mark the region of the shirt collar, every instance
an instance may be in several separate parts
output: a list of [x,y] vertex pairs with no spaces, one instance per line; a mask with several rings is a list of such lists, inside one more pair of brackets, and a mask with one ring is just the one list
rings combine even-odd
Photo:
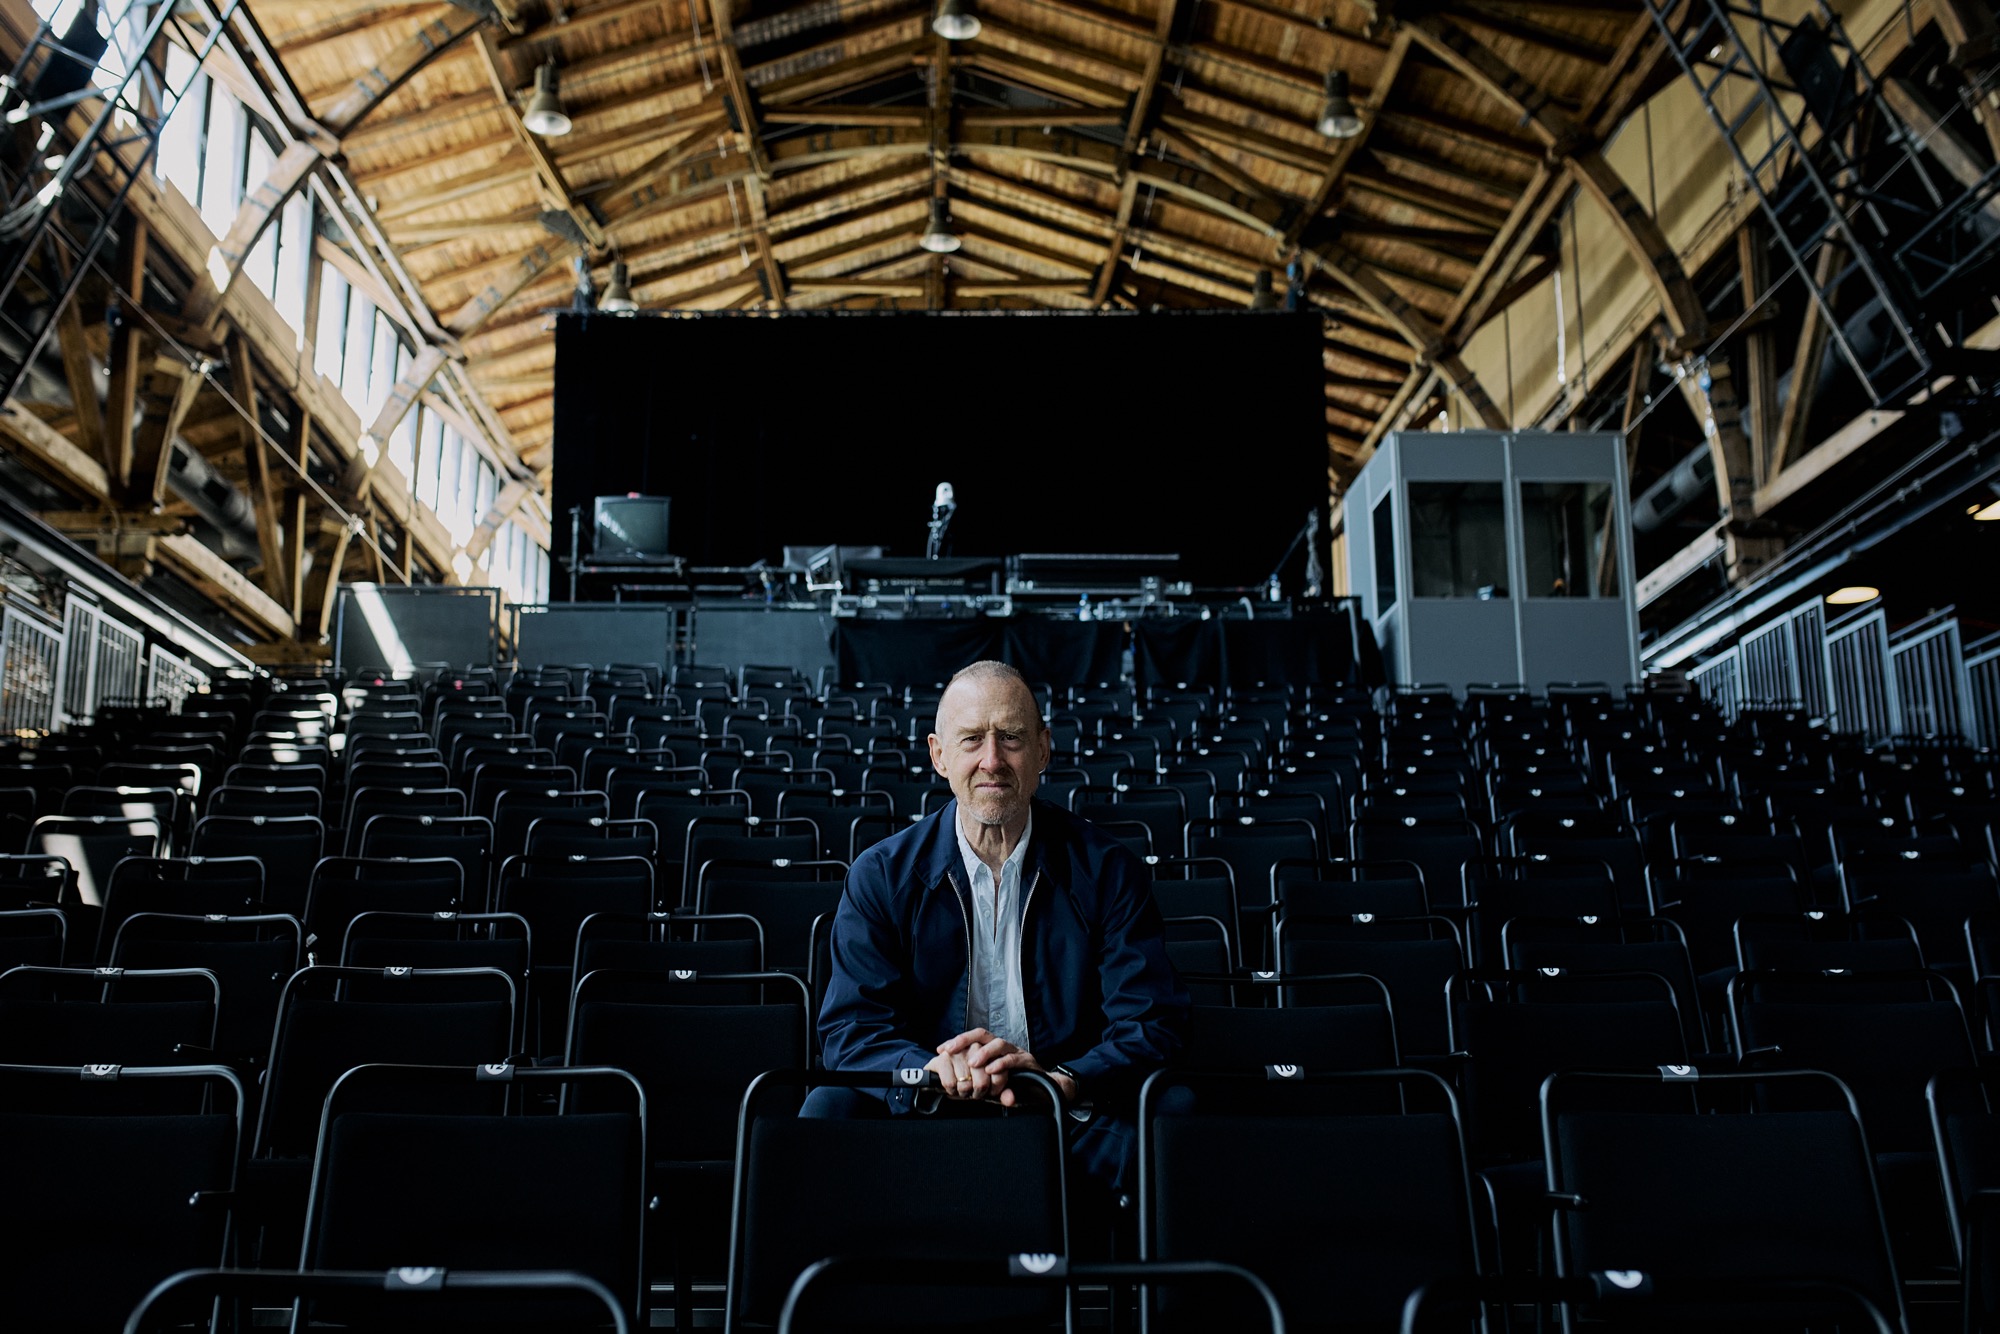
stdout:
[[[1010,873],[1018,876],[1025,862],[1026,854],[1033,835],[1033,815],[1031,804],[1022,836],[1004,863],[996,880],[996,885]],[[986,865],[973,848],[962,827],[960,810],[953,808],[952,823],[961,857],[969,878],[976,878],[978,871]]]

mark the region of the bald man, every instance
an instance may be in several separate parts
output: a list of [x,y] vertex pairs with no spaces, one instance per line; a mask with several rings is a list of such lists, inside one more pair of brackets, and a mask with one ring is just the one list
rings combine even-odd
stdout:
[[[987,660],[962,669],[944,691],[929,746],[933,765],[952,787],[955,801],[856,858],[833,927],[831,977],[819,1021],[825,1064],[835,1070],[925,1067],[939,1074],[943,1097],[902,1089],[886,1095],[891,1114],[928,1111],[941,1102],[1014,1104],[1016,1072],[1040,1071],[1057,1084],[1072,1112],[1072,1153],[1089,1174],[1120,1192],[1134,1185],[1137,1143],[1129,1119],[1141,1080],[1176,1052],[1188,1002],[1169,965],[1148,871],[1126,848],[1064,809],[1033,798],[1051,754],[1050,735],[1030,688],[1015,668]],[[845,1090],[822,1089],[807,1103],[808,1115],[857,1115],[879,1106]]]

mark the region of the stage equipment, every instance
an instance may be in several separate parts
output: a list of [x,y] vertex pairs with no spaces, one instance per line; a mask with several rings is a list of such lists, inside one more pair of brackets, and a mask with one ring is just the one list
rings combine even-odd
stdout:
[[668,540],[671,497],[628,494],[623,496],[600,496],[595,499],[592,561],[599,563],[659,563],[673,560]]
[[938,560],[944,553],[946,536],[956,510],[955,495],[951,482],[941,482],[937,486],[928,524],[928,535],[926,553],[927,559]]

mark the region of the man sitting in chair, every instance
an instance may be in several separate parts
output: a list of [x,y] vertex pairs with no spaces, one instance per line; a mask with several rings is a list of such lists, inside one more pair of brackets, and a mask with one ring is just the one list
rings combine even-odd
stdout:
[[[1032,798],[1052,752],[1049,730],[1022,675],[1006,663],[982,660],[956,673],[941,699],[929,753],[956,796],[945,808],[865,851],[853,864],[832,930],[831,975],[819,1021],[825,1065],[830,1070],[889,1070],[922,1066],[938,1074],[942,1091],[898,1089],[885,1095],[890,1113],[929,1112],[951,1103],[1015,1102],[1014,1073],[1039,1071],[1055,1082],[1070,1110],[1072,1160],[1114,1192],[1136,1183],[1136,1133],[1129,1120],[1142,1079],[1175,1053],[1189,1002],[1167,959],[1162,920],[1151,894],[1149,871],[1126,848],[1065,809]],[[881,1096],[825,1087],[808,1099],[805,1115],[873,1115]]]

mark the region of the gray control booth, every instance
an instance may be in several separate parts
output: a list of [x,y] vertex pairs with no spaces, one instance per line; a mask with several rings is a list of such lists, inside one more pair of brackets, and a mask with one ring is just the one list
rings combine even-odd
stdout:
[[1396,684],[1443,683],[1462,693],[1467,684],[1515,683],[1537,691],[1552,683],[1594,680],[1616,689],[1639,678],[1628,486],[1622,439],[1617,433],[1402,432],[1389,434],[1346,493],[1344,506],[1350,581],[1381,646],[1389,679]]

